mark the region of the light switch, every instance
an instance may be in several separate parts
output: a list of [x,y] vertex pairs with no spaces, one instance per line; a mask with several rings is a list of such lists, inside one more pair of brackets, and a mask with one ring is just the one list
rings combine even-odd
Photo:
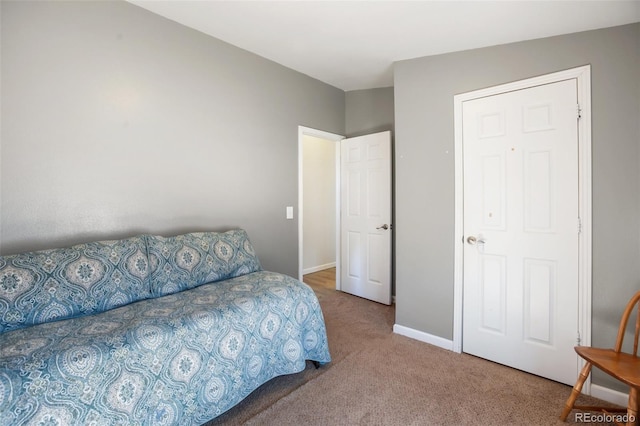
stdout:
[[286,209],[286,219],[293,219],[293,206],[287,206]]

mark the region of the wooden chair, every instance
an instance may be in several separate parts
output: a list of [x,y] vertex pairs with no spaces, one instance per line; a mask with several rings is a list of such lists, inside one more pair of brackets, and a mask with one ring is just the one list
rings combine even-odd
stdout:
[[[573,408],[588,411],[600,411],[604,413],[627,412],[626,425],[635,425],[638,417],[638,398],[640,386],[640,359],[637,354],[640,328],[640,290],[628,302],[621,319],[618,331],[615,347],[610,349],[576,346],[575,350],[586,362],[570,395],[561,414],[560,419],[564,422]],[[616,378],[630,387],[627,409],[617,409],[589,406],[578,406],[574,403],[581,392],[583,384],[589,375],[593,366]],[[626,328],[630,315],[635,308],[636,310],[635,334],[633,348],[633,353],[626,353],[621,351]]]

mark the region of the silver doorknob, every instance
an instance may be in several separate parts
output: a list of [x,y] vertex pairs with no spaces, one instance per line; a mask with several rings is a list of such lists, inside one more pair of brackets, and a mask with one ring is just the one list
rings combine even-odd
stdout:
[[467,237],[467,243],[471,245],[475,245],[476,243],[483,244],[485,243],[485,241],[481,236],[479,239],[474,236],[471,236]]
[[386,230],[389,229],[389,225],[385,224],[382,225],[378,227],[375,228],[379,230],[380,229]]

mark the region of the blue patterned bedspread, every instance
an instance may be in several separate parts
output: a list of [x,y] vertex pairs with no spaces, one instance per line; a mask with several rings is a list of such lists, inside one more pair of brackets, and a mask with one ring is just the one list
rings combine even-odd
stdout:
[[201,424],[228,410],[265,382],[277,376],[303,371],[306,359],[326,363],[330,361],[324,320],[317,298],[308,286],[290,277],[272,272],[260,271],[154,299],[144,300],[95,315],[41,324],[0,334],[0,425],[182,425]]

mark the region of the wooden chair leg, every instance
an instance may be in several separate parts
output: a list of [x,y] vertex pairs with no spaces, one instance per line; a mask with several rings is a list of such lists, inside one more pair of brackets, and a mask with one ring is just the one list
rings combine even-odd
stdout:
[[576,400],[580,394],[583,385],[590,373],[592,367],[591,363],[587,362],[582,369],[579,376],[577,381],[573,388],[571,393],[565,404],[565,406],[560,416],[560,420],[564,422],[573,408]]
[[627,418],[627,426],[636,425],[638,420],[638,392],[636,388],[632,387],[631,386],[629,394],[629,398],[627,412],[628,417]]

